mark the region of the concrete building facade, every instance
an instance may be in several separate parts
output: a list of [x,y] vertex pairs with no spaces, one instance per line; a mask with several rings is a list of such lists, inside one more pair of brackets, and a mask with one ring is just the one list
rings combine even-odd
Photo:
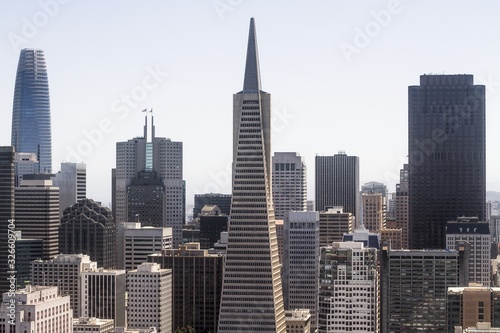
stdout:
[[36,260],[31,263],[31,270],[32,284],[40,286],[57,286],[60,293],[70,296],[71,307],[73,311],[73,317],[78,318],[82,316],[81,305],[81,293],[82,289],[81,280],[83,272],[89,270],[97,270],[97,263],[90,260],[89,255],[75,254],[60,254],[50,260]]
[[317,318],[318,300],[317,296],[319,272],[319,212],[296,212],[292,211],[285,214],[284,227],[284,237],[283,276],[283,290],[285,310],[302,309],[309,309],[310,317],[310,325],[314,330],[317,325]]
[[127,302],[127,328],[132,329],[145,329],[156,326],[158,333],[172,333],[172,270],[161,269],[159,264],[155,263],[143,263],[135,269],[127,272],[127,291],[128,295]]
[[172,228],[141,227],[141,223],[127,222],[118,224],[118,268],[127,270],[127,271],[135,269],[141,264],[148,260],[148,255],[161,252],[163,249],[172,249]]
[[285,213],[289,211],[307,211],[307,169],[304,158],[297,153],[293,152],[275,152],[272,159],[273,166],[272,173],[273,184],[272,182],[273,201],[275,210],[275,219],[284,219]]
[[61,168],[59,172],[55,174],[52,178],[53,185],[59,187],[60,195],[60,217],[62,216],[65,209],[71,206],[79,201],[87,198],[86,191],[86,164],[82,163],[73,163],[65,162],[61,164]]
[[115,327],[126,327],[126,310],[125,306],[126,282],[126,274],[125,270],[107,270],[100,268],[83,271],[81,277],[81,290],[80,299],[81,317],[94,317],[104,319],[115,319]]
[[469,282],[474,283],[478,283],[486,287],[490,286],[492,278],[491,251],[491,236],[489,230],[489,224],[486,222],[481,222],[476,218],[462,217],[455,221],[451,221],[446,224],[446,249],[456,250],[457,245],[457,241],[465,241],[470,244],[469,271]]
[[377,250],[372,248],[365,248],[362,242],[335,242],[330,246],[321,248],[319,282],[318,333],[343,332],[351,331],[360,332],[379,332],[379,297],[377,263]]
[[15,189],[15,219],[16,229],[21,231],[24,236],[28,238],[43,239],[43,254],[42,259],[47,260],[51,259],[59,253],[59,188],[52,186],[52,182],[48,176],[40,174],[38,175],[25,175],[20,186]]
[[[169,139],[155,136],[154,117],[151,118],[150,138],[148,134],[148,117],[145,116],[144,137],[137,137],[124,142],[118,142],[116,146],[116,168],[113,174],[113,207],[116,223],[132,221],[136,221],[137,213],[140,220],[142,215],[146,225],[156,227],[171,227],[173,231],[173,243],[175,247],[181,243],[185,212],[184,207],[185,189],[183,179],[183,150],[182,142],[176,142]],[[152,192],[163,195],[163,202],[157,202],[156,195],[145,195]],[[157,216],[156,211],[162,211],[162,216]],[[146,206],[149,208],[145,211],[139,210]],[[151,219],[146,219],[147,215]]]
[[[23,289],[17,290],[11,295],[7,292],[3,294],[2,304],[0,306],[0,332],[11,333],[44,332],[73,332],[73,314],[70,305],[70,296],[66,296],[60,295],[57,287],[36,286],[28,285]],[[14,318],[10,317],[13,313]]]
[[348,212],[344,212],[343,207],[334,207],[319,213],[320,222],[319,226],[320,228],[320,247],[330,246],[334,242],[341,242],[344,234],[353,232],[354,228],[354,215]]

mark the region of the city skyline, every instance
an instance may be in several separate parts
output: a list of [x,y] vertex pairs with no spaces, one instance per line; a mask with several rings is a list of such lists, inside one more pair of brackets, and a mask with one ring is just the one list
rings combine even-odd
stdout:
[[[305,157],[308,170],[308,199],[314,199],[314,155],[330,156],[342,151],[360,157],[360,182],[377,181],[384,183],[392,193],[407,155],[408,86],[417,85],[420,75],[428,73],[472,74],[477,84],[486,86],[487,190],[500,190],[500,174],[493,170],[500,158],[495,153],[494,146],[500,135],[494,133],[494,126],[500,118],[495,112],[500,106],[500,68],[495,68],[500,50],[490,42],[499,24],[493,14],[500,4],[484,1],[480,9],[474,2],[412,1],[335,2],[327,4],[299,2],[282,6],[280,2],[269,4],[234,1],[197,2],[193,4],[155,4],[151,6],[114,2],[96,5],[55,1],[9,3],[8,10],[0,14],[3,23],[0,27],[3,82],[0,86],[0,105],[3,120],[0,124],[0,143],[9,144],[15,74],[20,48],[35,48],[44,50],[50,77],[54,172],[62,161],[87,163],[88,196],[106,206],[111,202],[111,170],[114,165],[114,148],[116,143],[142,134],[136,123],[142,122],[142,108],[154,108],[156,124],[162,128],[161,135],[185,143],[184,162],[188,205],[192,204],[194,193],[217,192],[230,194],[230,118],[226,114],[232,107],[227,97],[241,83],[245,44],[240,37],[252,15],[259,22],[262,70],[265,83],[262,90],[273,92],[273,152],[296,152]],[[121,97],[143,92],[147,95],[132,101],[136,106],[131,108]],[[72,156],[85,141],[89,152],[79,160]],[[23,27],[38,23],[31,35]],[[206,147],[215,147],[219,157],[213,159],[213,150]],[[56,3],[57,7],[48,7],[41,4]],[[421,27],[424,18],[428,27]]]

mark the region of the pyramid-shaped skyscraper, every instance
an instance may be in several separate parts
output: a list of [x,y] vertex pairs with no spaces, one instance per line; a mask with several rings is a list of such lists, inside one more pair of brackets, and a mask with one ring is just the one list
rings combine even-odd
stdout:
[[261,90],[257,45],[254,18],[250,23],[250,28],[243,90],[233,95],[233,156],[232,197],[226,262],[225,263],[218,332],[277,332],[282,333],[286,331],[275,220],[271,188],[271,119],[270,94]]

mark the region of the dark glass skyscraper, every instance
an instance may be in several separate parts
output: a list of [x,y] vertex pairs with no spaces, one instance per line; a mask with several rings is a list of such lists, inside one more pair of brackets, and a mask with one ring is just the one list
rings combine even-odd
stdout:
[[409,86],[409,192],[410,248],[418,249],[429,248],[445,248],[445,222],[455,220],[460,216],[477,217],[482,221],[485,217],[485,197],[486,193],[485,168],[485,87],[481,85],[473,85],[473,75],[421,75],[420,86]]
[[38,159],[41,173],[50,173],[52,168],[51,129],[50,104],[48,80],[44,54],[42,50],[30,49],[22,49],[20,56],[17,71],[14,96],[11,139],[11,145],[15,147],[16,152],[35,153]]
[[59,227],[59,252],[66,254],[84,254],[89,255],[91,260],[97,262],[98,266],[107,269],[115,269],[117,264],[116,244],[117,240],[116,227],[110,210],[91,199],[83,199],[64,210]]
[[316,156],[315,161],[315,189],[316,211],[327,211],[327,207],[342,206],[345,213],[350,213],[358,218],[360,206],[359,185],[359,157],[355,156],[347,156],[344,152],[340,152],[333,156]]

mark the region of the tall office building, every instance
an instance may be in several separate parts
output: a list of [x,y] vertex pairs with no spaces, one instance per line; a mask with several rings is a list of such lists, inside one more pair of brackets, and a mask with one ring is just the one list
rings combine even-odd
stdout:
[[9,259],[7,254],[9,250],[8,243],[9,238],[14,239],[13,230],[9,229],[9,225],[15,228],[14,220],[15,204],[14,205],[15,166],[14,162],[15,154],[15,148],[8,146],[0,146],[0,227],[0,253],[4,253],[3,257],[0,260],[0,293],[7,292],[9,289],[10,282],[8,280],[11,274],[7,273],[13,269],[9,264]]
[[51,259],[59,253],[59,188],[52,186],[52,182],[49,174],[38,174],[34,175],[24,175],[21,186],[15,188],[15,205],[16,229],[22,231],[23,236],[27,238],[35,238],[43,240],[43,254],[42,259],[47,260]]
[[271,134],[271,119],[270,94],[261,90],[255,23],[253,17],[250,22],[250,28],[243,90],[233,95],[233,170],[232,199],[229,229],[229,236],[224,274],[218,332],[286,332],[277,239],[272,195]]
[[[18,290],[12,293],[4,293],[2,303],[0,306],[0,332],[18,333],[39,332],[73,332],[73,318],[72,311],[70,307],[70,295],[60,295],[57,287],[53,286],[35,286],[29,285],[22,289]],[[15,324],[11,326],[10,322],[12,319]],[[12,313],[12,304],[14,304],[14,313]],[[9,315],[14,314],[14,319]]]
[[109,208],[105,207],[91,199],[83,199],[72,205],[64,210],[59,227],[59,252],[66,254],[85,254],[89,255],[92,261],[96,261],[99,267],[109,269],[116,268],[117,263],[116,246],[117,239],[116,228],[112,218],[112,214]]
[[319,215],[320,220],[319,225],[320,247],[330,246],[334,242],[341,242],[343,238],[344,234],[352,233],[354,229],[354,219],[353,215],[349,212],[344,212],[342,207],[333,207],[324,212],[320,212]]
[[208,193],[205,194],[195,194],[194,199],[193,218],[197,218],[200,213],[202,209],[205,205],[215,205],[219,207],[221,211],[221,214],[230,215],[230,210],[232,194]]
[[362,193],[361,195],[362,215],[363,213],[362,219],[364,227],[373,232],[378,232],[386,227],[385,207],[383,195],[379,193]]
[[485,217],[486,198],[485,163],[485,86],[473,84],[473,75],[421,75],[419,86],[410,86],[408,90],[409,96],[409,125],[408,129],[409,159],[409,203],[410,225],[410,247],[415,249],[432,248],[445,248],[445,227],[447,221],[455,220],[459,216],[474,216],[483,221]]
[[115,319],[115,327],[126,327],[126,311],[125,307],[126,281],[126,274],[125,270],[106,270],[99,268],[83,271],[81,277],[81,294],[80,299],[81,317],[92,317],[104,319]]
[[455,250],[457,246],[457,241],[465,241],[470,244],[469,269],[469,282],[479,284],[488,288],[491,284],[491,236],[489,232],[489,224],[486,222],[481,222],[476,218],[461,217],[454,221],[449,221],[446,225],[446,249]]
[[153,327],[157,328],[158,333],[172,333],[172,270],[166,269],[161,269],[159,264],[144,262],[135,269],[127,272],[127,329],[143,329]]
[[86,198],[86,164],[82,163],[61,163],[61,170],[52,177],[53,185],[59,187],[60,195],[60,217],[62,217],[63,211],[77,202]]
[[377,250],[373,248],[365,248],[362,242],[336,242],[329,246],[321,248],[319,286],[318,333],[339,332],[379,332],[379,296],[377,262]]
[[118,142],[116,148],[116,169],[113,173],[113,207],[116,223],[132,221],[144,221],[143,226],[164,227],[171,227],[173,231],[173,240],[175,247],[182,242],[182,228],[184,224],[184,193],[185,189],[182,177],[183,171],[182,142],[175,142],[169,139],[155,136],[154,117],[151,116],[151,122],[150,137],[148,137],[148,117],[145,116],[144,137],[137,137],[124,142]]
[[87,270],[97,270],[97,262],[91,261],[89,255],[75,254],[60,254],[50,260],[36,260],[31,263],[31,270],[32,284],[42,286],[57,286],[59,291],[63,294],[70,296],[71,307],[73,311],[73,317],[78,319],[82,314],[82,310],[80,306],[81,288],[81,281],[82,273]]
[[402,248],[405,249],[409,248],[409,197],[408,193],[409,189],[409,165],[404,163],[403,169],[400,170],[400,180],[399,184],[396,184],[396,191],[394,199],[394,217],[395,219],[393,228],[402,230]]
[[182,327],[191,326],[198,332],[220,332],[217,328],[217,322],[219,315],[220,302],[222,285],[223,260],[225,258],[219,254],[209,254],[207,250],[200,250],[199,243],[190,243],[182,245],[177,249],[164,250],[160,253],[156,253],[148,256],[148,262],[159,263],[162,269],[172,270],[172,288],[173,294],[172,298],[173,314],[173,330]]
[[302,157],[298,154],[293,152],[275,152],[272,159],[272,187],[273,200],[275,211],[275,219],[284,219],[285,212],[292,211],[307,211],[307,170],[304,157]]
[[17,152],[32,153],[36,154],[41,173],[50,173],[52,169],[51,126],[50,104],[49,89],[47,71],[44,54],[43,50],[33,49],[23,49],[21,51],[17,71],[14,95],[12,123],[11,144]]
[[347,156],[344,152],[340,152],[333,156],[316,156],[315,161],[315,202],[317,211],[326,211],[328,207],[339,206],[344,206],[344,212],[350,213],[358,219],[360,214],[359,183],[359,157],[355,156]]
[[119,223],[117,227],[118,238],[117,236],[118,268],[121,269],[130,270],[137,269],[137,267],[148,259],[148,255],[160,252],[165,249],[172,249],[172,228],[141,227],[141,223],[129,222],[124,223]]
[[317,319],[318,300],[317,296],[319,272],[319,212],[297,212],[291,211],[285,213],[284,228],[284,245],[283,268],[283,292],[285,309],[289,310],[298,309],[310,309],[310,324],[313,331],[316,327]]
[[443,250],[391,250],[389,243],[383,243],[381,247],[380,280],[380,290],[381,300],[380,304],[381,332],[392,332],[411,333],[419,331],[447,332],[446,308],[447,292],[449,287],[464,286],[468,284],[468,256],[470,252],[470,248],[466,242],[462,242],[457,251]]

